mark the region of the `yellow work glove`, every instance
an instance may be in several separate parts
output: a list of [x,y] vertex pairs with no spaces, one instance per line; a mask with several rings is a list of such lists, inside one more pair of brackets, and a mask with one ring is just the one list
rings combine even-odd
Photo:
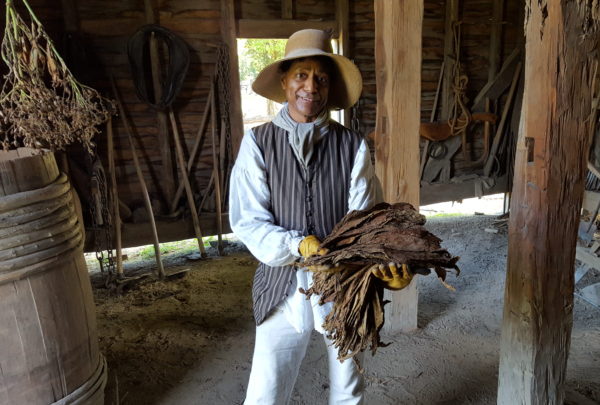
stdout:
[[307,258],[314,255],[323,255],[328,253],[328,249],[320,248],[321,241],[317,237],[313,235],[309,235],[304,238],[300,243],[298,248],[299,252],[303,257]]
[[386,266],[382,265],[376,265],[371,268],[371,272],[373,276],[381,280],[384,284],[385,288],[392,290],[400,290],[409,285],[413,277],[413,275],[406,264],[402,264],[400,271],[395,263],[390,263]]

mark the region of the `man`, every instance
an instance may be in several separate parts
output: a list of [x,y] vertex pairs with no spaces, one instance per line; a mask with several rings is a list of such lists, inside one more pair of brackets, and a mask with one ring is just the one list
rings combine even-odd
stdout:
[[[285,103],[273,121],[248,131],[243,138],[237,160],[231,175],[230,218],[231,228],[261,263],[255,274],[253,288],[254,314],[257,323],[255,349],[245,405],[282,405],[288,402],[313,329],[323,333],[322,325],[333,304],[318,306],[318,296],[308,300],[298,289],[308,289],[312,279],[311,273],[293,266],[300,258],[320,253],[319,241],[329,234],[337,222],[349,211],[369,208],[381,199],[380,187],[373,169],[367,144],[360,135],[329,119],[329,109],[348,108],[358,100],[362,89],[362,79],[358,68],[347,58],[332,53],[329,33],[318,30],[302,30],[292,35],[287,42],[284,58],[269,65],[262,70],[252,86],[255,92],[274,101]],[[329,404],[361,404],[363,400],[363,380],[353,361],[338,362],[336,349],[325,336],[328,351],[330,378]],[[399,289],[410,283],[410,275],[399,273],[394,264],[384,268],[377,268],[372,271],[388,288]]]

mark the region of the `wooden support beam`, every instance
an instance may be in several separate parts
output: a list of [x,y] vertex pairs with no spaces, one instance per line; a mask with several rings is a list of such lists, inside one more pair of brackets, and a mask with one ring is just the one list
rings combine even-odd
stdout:
[[498,98],[511,84],[511,80],[514,74],[514,70],[519,62],[521,61],[521,50],[517,47],[506,59],[499,73],[481,89],[475,98],[471,110],[473,112],[479,112],[484,110],[485,102],[486,98],[494,100]]
[[[422,28],[424,7],[423,0],[405,1],[397,2],[378,0],[375,3],[375,47],[377,99],[377,118],[375,136],[376,172],[383,186],[385,200],[390,203],[402,201],[408,202],[419,208],[419,128],[420,124]],[[392,293],[392,303],[386,307],[386,331],[393,332],[411,330],[417,328],[417,277],[405,290]]]
[[237,22],[237,38],[272,38],[287,39],[296,31],[309,28],[325,30],[333,30],[333,37],[340,35],[336,20],[317,21],[301,20],[292,19],[283,21],[275,19],[262,20],[250,19],[239,19]]
[[441,102],[441,119],[446,121],[449,117],[454,94],[452,89],[453,79],[452,74],[456,60],[456,54],[461,50],[454,50],[454,37],[453,24],[459,20],[459,0],[446,0],[445,28],[444,43],[444,72]]
[[281,0],[282,2],[282,19],[293,19],[293,0]]
[[235,160],[244,132],[243,125],[241,95],[237,47],[236,26],[234,0],[223,0],[221,3],[221,32],[223,40],[228,45],[229,55],[230,91],[231,103],[229,113],[231,130],[232,156],[231,158]]
[[64,23],[64,29],[66,33],[78,33],[80,30],[80,22],[77,7],[76,0],[61,0],[63,21]]
[[[336,19],[338,30],[338,46],[340,54],[350,58],[349,24],[349,0],[336,0],[335,4],[336,10]],[[351,109],[344,109],[344,120],[343,124],[349,128],[351,124]]]
[[[175,178],[167,115],[165,111],[156,110],[157,126],[157,132],[156,134],[161,153],[161,183],[156,185],[161,190],[163,202],[166,208],[168,203],[172,200],[175,190]],[[150,38],[149,49],[153,92],[155,103],[158,103],[162,96],[161,64],[158,41],[152,33]],[[146,24],[157,24],[153,6],[151,0],[144,0],[145,14]]]
[[573,267],[589,144],[587,119],[590,113],[592,100],[591,87],[594,50],[597,46],[600,4],[567,0],[545,1],[527,0],[525,73],[521,128],[517,148],[509,230],[508,265],[502,330],[497,404],[554,405],[563,404],[565,397],[565,376],[571,336],[574,282]]
[[498,72],[500,64],[503,26],[504,4],[504,0],[492,0],[493,7],[490,36],[488,82],[493,80]]

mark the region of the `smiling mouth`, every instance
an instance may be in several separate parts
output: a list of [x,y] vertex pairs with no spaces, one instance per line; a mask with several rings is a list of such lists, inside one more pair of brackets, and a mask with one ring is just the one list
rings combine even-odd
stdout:
[[311,102],[309,103],[317,102],[320,100],[310,98],[302,97],[303,96],[298,96],[299,99],[305,102]]

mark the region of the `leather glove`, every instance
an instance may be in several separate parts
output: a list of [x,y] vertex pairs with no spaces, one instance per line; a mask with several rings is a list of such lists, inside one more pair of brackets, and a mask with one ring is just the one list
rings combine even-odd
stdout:
[[386,266],[382,265],[376,265],[371,268],[371,272],[373,276],[381,280],[384,284],[385,288],[392,290],[400,290],[409,285],[413,277],[413,275],[406,264],[402,264],[400,270],[395,263],[390,263]]
[[307,258],[314,255],[323,255],[328,253],[328,249],[320,248],[321,241],[314,235],[308,235],[301,241],[298,248],[299,252],[303,257]]

